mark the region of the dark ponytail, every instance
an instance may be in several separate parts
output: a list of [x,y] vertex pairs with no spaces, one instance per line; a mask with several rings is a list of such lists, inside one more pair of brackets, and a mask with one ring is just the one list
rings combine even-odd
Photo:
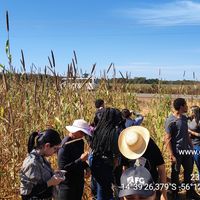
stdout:
[[29,153],[34,149],[40,149],[44,144],[49,143],[50,143],[51,148],[52,147],[56,145],[59,145],[61,143],[61,139],[59,133],[56,131],[52,129],[48,129],[44,131],[39,133],[37,132],[35,132],[31,133],[31,134],[28,141],[28,153]]
[[30,153],[35,147],[35,142],[37,141],[34,141],[38,139],[36,137],[38,136],[38,132],[34,132],[30,134],[32,135],[29,136],[28,143],[28,153]]

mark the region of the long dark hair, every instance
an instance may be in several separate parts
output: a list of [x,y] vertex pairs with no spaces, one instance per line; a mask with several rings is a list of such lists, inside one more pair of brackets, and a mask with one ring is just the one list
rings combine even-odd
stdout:
[[40,132],[32,132],[29,137],[28,144],[28,153],[29,153],[34,149],[40,149],[44,144],[49,143],[50,143],[51,148],[52,147],[61,143],[61,139],[59,133],[56,131],[52,129],[47,129],[47,130]]
[[93,135],[91,146],[94,153],[100,154],[113,153],[115,144],[116,142],[115,140],[117,132],[117,129],[120,125],[123,120],[122,117],[121,113],[118,109],[112,108],[107,108],[103,110],[102,115],[99,122],[98,123]]
[[200,121],[200,107],[198,106],[192,106],[191,109],[192,113],[194,116],[195,122],[196,120],[197,125],[199,125]]

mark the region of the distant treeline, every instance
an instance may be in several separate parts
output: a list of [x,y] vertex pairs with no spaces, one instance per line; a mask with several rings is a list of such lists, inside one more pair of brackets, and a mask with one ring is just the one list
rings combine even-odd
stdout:
[[[121,83],[138,84],[157,84],[162,83],[160,84],[179,85],[189,85],[193,84],[200,83],[200,81],[190,80],[173,80],[175,81],[169,80],[160,80],[156,78],[157,79],[148,79],[145,77],[137,77],[133,78],[109,78],[107,81],[113,83],[111,82],[116,81],[117,83]],[[34,80],[34,79],[39,77],[40,78],[47,78],[48,76],[48,79],[55,78],[55,76],[53,76],[46,74],[28,74],[27,72],[26,76],[28,80]],[[23,76],[25,76],[20,73],[15,73],[15,77],[17,77],[19,78]],[[62,76],[57,76],[58,80],[60,80],[64,77]],[[105,78],[97,78],[97,82],[101,80]],[[0,79],[2,79],[2,74],[0,71]],[[6,74],[7,76],[12,74]]]
[[[179,85],[190,85],[196,83],[200,83],[199,81],[189,80],[174,80],[176,81],[166,80],[152,79],[148,79],[144,77],[136,77],[131,79],[129,78],[130,79],[124,78],[116,78],[116,82],[124,82],[134,84],[157,84],[161,83],[163,84],[167,84],[172,85],[170,84]],[[110,79],[111,83],[113,80],[114,79]]]

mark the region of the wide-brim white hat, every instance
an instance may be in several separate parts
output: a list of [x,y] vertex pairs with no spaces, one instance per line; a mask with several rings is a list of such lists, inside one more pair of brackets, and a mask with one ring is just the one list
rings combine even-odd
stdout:
[[146,150],[147,147],[150,139],[150,135],[149,131],[145,128],[141,126],[132,126],[123,130],[120,134],[118,140],[118,144],[120,152],[127,158],[130,159],[136,159],[142,156]]
[[74,133],[78,131],[81,131],[90,136],[91,136],[91,131],[90,127],[86,121],[82,119],[76,119],[78,120],[74,120],[73,124],[71,125],[66,126],[66,128],[70,133]]

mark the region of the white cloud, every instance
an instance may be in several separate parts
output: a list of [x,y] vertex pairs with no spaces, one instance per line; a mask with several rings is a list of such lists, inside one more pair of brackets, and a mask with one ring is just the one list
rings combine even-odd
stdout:
[[200,25],[200,3],[195,2],[187,0],[182,0],[184,1],[175,1],[170,3],[164,4],[155,5],[147,8],[138,8],[130,9],[122,12],[125,14],[125,15],[135,20],[136,20],[137,23],[142,24],[154,26],[167,26],[188,25]]

